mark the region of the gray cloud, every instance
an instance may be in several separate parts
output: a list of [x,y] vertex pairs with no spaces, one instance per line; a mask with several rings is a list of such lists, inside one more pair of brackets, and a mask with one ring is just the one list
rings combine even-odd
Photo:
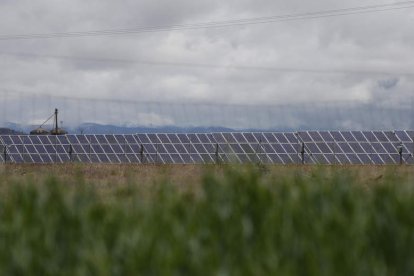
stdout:
[[385,89],[385,90],[389,90],[396,87],[398,85],[399,81],[399,79],[397,78],[388,78],[390,79],[386,79],[378,81],[378,83],[379,87]]
[[[284,104],[318,102],[351,101],[357,103],[388,102],[402,102],[413,94],[414,74],[412,61],[414,41],[412,22],[414,18],[414,9],[392,11],[308,20],[219,28],[137,34],[113,36],[0,41],[0,90],[13,90],[67,97],[108,98],[116,99],[181,103],[272,104]],[[0,34],[20,34],[66,32],[171,25],[296,13],[357,6],[361,6],[360,1],[334,2],[326,0],[308,1],[299,0],[285,1],[250,0],[208,1],[191,1],[187,0],[171,1],[79,1],[58,1],[42,0],[34,2],[29,0],[13,1],[2,0],[0,14]],[[239,66],[282,68],[280,70],[240,70]],[[99,59],[151,61],[155,64],[144,63],[113,62]],[[7,53],[27,53],[67,58],[15,55]],[[203,67],[196,64],[213,64],[217,67]],[[378,1],[368,1],[363,5],[378,4]],[[186,66],[172,65],[186,62]]]

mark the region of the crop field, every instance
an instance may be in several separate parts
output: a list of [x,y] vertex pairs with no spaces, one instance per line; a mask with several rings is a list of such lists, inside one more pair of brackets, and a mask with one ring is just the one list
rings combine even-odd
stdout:
[[187,165],[155,166],[69,164],[65,165],[0,165],[0,275],[7,275],[200,275],[414,275],[414,167],[406,166],[337,166],[207,166]]

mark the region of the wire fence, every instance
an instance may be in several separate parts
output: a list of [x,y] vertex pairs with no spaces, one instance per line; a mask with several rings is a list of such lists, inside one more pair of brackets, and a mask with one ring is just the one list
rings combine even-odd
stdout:
[[[1,162],[6,163],[70,163],[74,162],[85,163],[102,163],[179,164],[200,164],[243,163],[268,164],[395,164],[413,164],[414,137],[409,136],[410,132],[402,132],[399,137],[395,132],[323,132],[235,133],[187,134],[185,142],[139,142],[139,135],[128,135],[137,142],[119,143],[120,142],[107,143],[93,142],[89,137],[95,135],[71,135],[72,138],[82,142],[74,144],[69,143],[71,139],[63,136],[43,136],[42,138],[30,136],[9,136],[5,138],[9,141],[21,141],[17,143],[6,143],[0,136],[1,142],[0,147],[2,151]],[[115,140],[115,136],[107,134],[107,137]],[[166,134],[159,134],[155,137],[167,136]],[[208,141],[201,141],[207,137]],[[371,139],[371,134],[376,140]],[[122,135],[118,136],[126,140]]]
[[[286,103],[271,105],[238,105],[218,103],[160,102],[142,102],[136,99],[132,100],[94,99],[67,97],[61,97],[49,95],[35,95],[24,93],[7,91],[0,94],[0,126],[26,130],[38,126],[52,113],[55,107],[59,109],[59,119],[63,126],[73,133],[93,133],[98,131],[102,133],[123,133],[150,132],[154,128],[163,128],[165,132],[176,132],[190,128],[194,129],[199,128],[221,131],[232,130],[291,131],[312,130],[374,130],[397,129],[414,129],[414,96],[396,101],[380,101],[367,103],[346,101],[330,102]],[[97,129],[96,125],[102,126]],[[114,127],[103,127],[110,125]]]

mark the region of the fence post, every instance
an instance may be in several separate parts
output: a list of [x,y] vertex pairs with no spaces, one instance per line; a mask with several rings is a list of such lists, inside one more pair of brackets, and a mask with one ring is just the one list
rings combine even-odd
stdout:
[[141,143],[140,150],[140,160],[142,165],[144,162],[144,147]]
[[261,146],[262,148],[262,139],[261,136],[259,140],[258,151],[256,149],[256,155],[258,159],[258,164],[261,165],[262,163],[262,161],[260,155],[262,153],[261,148],[262,150]]
[[156,146],[156,155],[155,164],[159,163],[158,162],[159,147],[159,143],[157,143]]
[[219,164],[219,147],[217,142],[216,145],[215,150],[216,164]]
[[[128,158],[127,153],[127,144],[126,141],[123,145],[125,146],[123,148],[125,160],[128,160],[128,163],[132,163],[130,159]],[[122,161],[121,162],[122,164]]]
[[7,145],[4,145],[3,147],[4,161],[5,165],[7,162]]
[[302,165],[305,164],[305,158],[304,160],[305,150],[305,145],[303,141],[301,147],[301,153],[300,151],[301,155],[301,159]]
[[72,156],[73,152],[73,149],[71,143],[69,146],[68,154],[69,152],[70,162],[74,161],[73,160]]
[[401,143],[400,146],[398,148],[399,157],[400,165],[403,165],[403,146]]

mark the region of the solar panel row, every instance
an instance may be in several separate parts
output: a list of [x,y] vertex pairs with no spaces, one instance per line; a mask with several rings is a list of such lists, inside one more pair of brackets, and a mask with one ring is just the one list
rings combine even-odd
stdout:
[[322,164],[399,164],[401,156],[404,163],[413,164],[413,141],[414,131],[310,131],[306,132],[243,133],[239,132],[229,133],[169,134],[103,135],[73,135],[51,136],[16,135],[0,135],[0,149],[2,153],[0,160],[18,163],[57,163],[72,162],[109,163],[156,163],[169,164],[216,163],[220,162],[231,163],[297,164],[301,163]]

